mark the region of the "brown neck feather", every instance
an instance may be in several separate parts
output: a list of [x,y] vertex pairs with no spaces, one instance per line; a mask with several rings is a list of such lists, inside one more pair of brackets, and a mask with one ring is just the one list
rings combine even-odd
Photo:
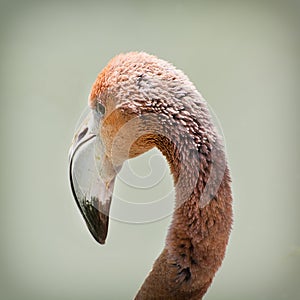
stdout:
[[[228,242],[232,221],[232,200],[230,184],[230,177],[223,149],[218,137],[214,139],[205,139],[196,149],[192,145],[191,140],[187,140],[179,134],[171,140],[160,136],[155,137],[155,144],[167,159],[169,163],[176,187],[176,204],[172,222],[167,236],[165,248],[154,264],[153,268],[138,293],[135,299],[201,299],[209,287],[216,272],[220,266],[225,254],[226,246]],[[209,195],[213,198],[205,205],[201,205],[200,198],[208,181],[211,176],[216,177],[221,176],[220,180],[213,180],[217,185]],[[203,132],[199,138],[203,141]],[[212,148],[215,152],[212,158]]]

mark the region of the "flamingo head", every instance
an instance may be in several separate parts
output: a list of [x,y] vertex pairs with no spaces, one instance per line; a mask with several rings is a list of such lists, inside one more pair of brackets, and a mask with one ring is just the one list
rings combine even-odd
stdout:
[[114,58],[98,76],[92,88],[89,99],[89,113],[76,131],[70,151],[70,166],[69,170],[70,180],[73,195],[82,214],[89,230],[98,243],[104,244],[107,235],[109,219],[109,213],[115,179],[123,164],[126,159],[135,157],[145,152],[155,146],[155,129],[159,121],[154,112],[152,91],[156,92],[154,86],[161,87],[162,76],[169,77],[161,72],[159,64],[166,63],[153,56],[143,53],[128,53]]

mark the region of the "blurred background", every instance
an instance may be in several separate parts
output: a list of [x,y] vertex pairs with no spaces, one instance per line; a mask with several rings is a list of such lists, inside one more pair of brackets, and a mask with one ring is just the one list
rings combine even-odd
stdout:
[[[90,88],[98,73],[112,57],[121,52],[143,50],[171,62],[186,73],[207,100],[220,121],[224,132],[233,181],[235,219],[226,257],[205,299],[255,299],[259,300],[300,299],[300,251],[299,218],[300,204],[298,191],[299,177],[299,102],[300,4],[297,0],[275,1],[36,1],[0,1],[0,128],[1,132],[0,299],[29,299],[132,299],[150,270],[153,262],[162,249],[170,217],[146,224],[131,224],[112,220],[106,245],[101,246],[94,242],[83,221],[72,197],[68,181],[68,153],[76,122],[86,105]],[[119,183],[118,192],[126,199],[137,202],[142,197],[150,197],[146,189],[137,197]],[[149,155],[132,163],[132,168],[149,170]],[[172,184],[168,169],[160,189],[169,191]]]

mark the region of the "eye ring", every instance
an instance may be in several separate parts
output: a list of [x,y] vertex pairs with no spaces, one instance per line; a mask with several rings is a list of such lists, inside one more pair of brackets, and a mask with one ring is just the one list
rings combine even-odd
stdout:
[[99,102],[97,102],[96,105],[96,111],[102,115],[106,114],[105,113],[105,107]]

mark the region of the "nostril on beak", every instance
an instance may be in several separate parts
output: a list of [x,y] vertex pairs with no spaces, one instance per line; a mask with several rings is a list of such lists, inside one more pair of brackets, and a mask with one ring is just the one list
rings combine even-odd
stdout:
[[87,126],[86,128],[83,129],[78,135],[77,142],[79,142],[86,134],[88,130]]
[[80,141],[81,140],[82,140],[87,133],[88,131],[88,127],[85,127],[77,136],[77,139],[76,137],[76,136],[75,136],[70,149],[69,150],[69,161],[71,161],[72,156],[74,153],[74,152]]

